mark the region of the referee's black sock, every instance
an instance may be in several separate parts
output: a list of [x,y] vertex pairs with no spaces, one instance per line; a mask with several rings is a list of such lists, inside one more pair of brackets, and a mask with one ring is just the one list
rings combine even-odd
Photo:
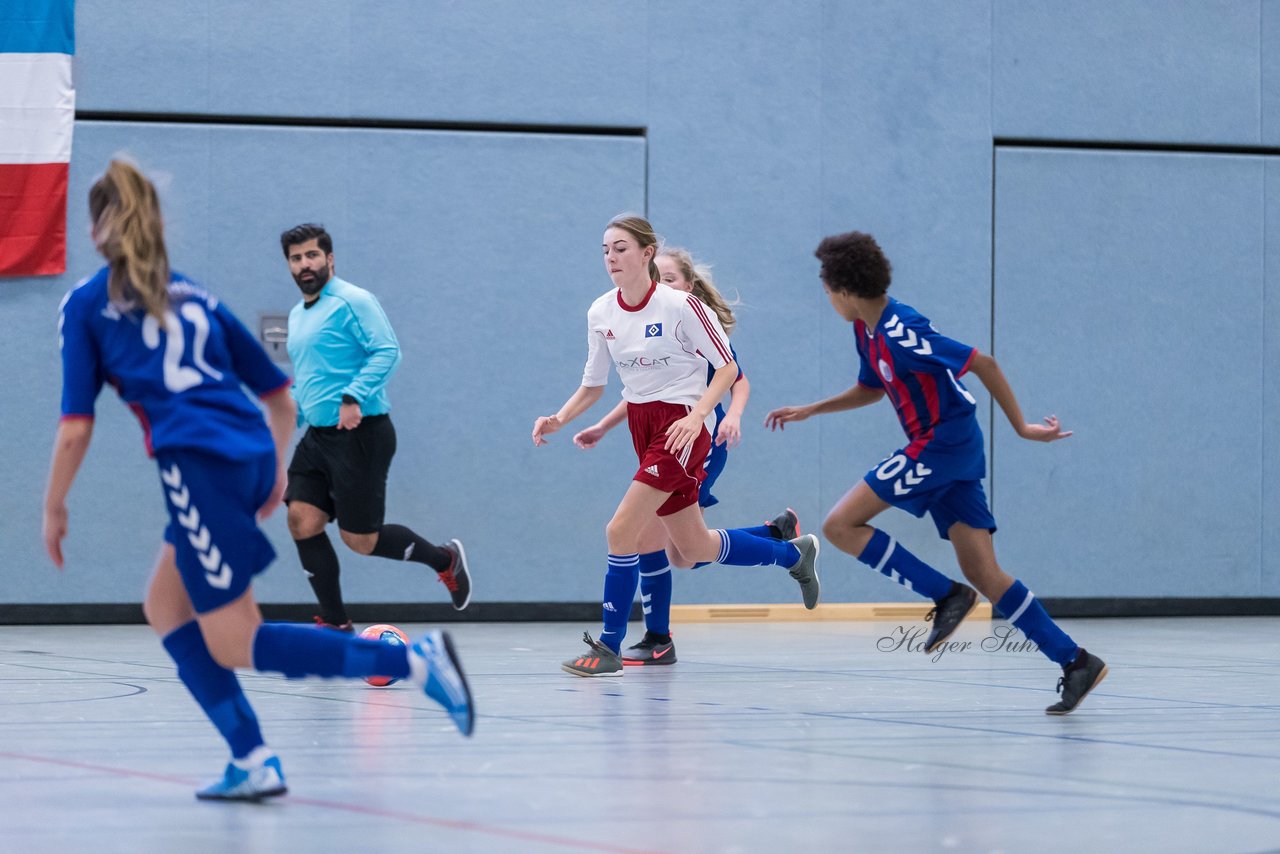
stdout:
[[372,554],[376,556],[396,560],[413,561],[429,565],[437,572],[444,572],[449,568],[452,558],[450,552],[432,544],[405,526],[394,524],[384,524],[380,530]]
[[339,581],[340,569],[339,560],[331,542],[324,531],[318,535],[295,542],[301,563],[319,603],[322,618],[328,625],[341,626],[348,622]]

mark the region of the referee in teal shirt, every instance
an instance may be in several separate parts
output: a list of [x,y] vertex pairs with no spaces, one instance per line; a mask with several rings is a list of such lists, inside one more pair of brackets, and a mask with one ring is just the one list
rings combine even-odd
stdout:
[[384,523],[387,473],[396,449],[396,434],[390,418],[386,384],[400,360],[399,344],[384,311],[372,293],[335,276],[332,239],[321,225],[302,224],[281,234],[281,244],[292,275],[302,293],[302,300],[289,312],[287,349],[294,368],[292,393],[298,405],[299,423],[307,428],[290,462],[285,500],[288,506],[288,526],[321,609],[317,624],[352,632],[341,592],[339,559],[325,530],[329,521],[336,520],[343,543],[359,554],[427,564],[438,573],[458,611],[469,605],[472,584],[462,543],[457,539],[436,547],[404,525]]

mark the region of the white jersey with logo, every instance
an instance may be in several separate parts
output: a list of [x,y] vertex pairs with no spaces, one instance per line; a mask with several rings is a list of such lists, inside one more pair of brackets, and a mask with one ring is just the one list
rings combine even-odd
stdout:
[[716,315],[693,295],[654,282],[642,303],[635,307],[624,305],[620,289],[611,290],[594,301],[588,312],[588,352],[582,386],[594,387],[607,385],[610,362],[615,366],[624,385],[623,398],[631,403],[664,402],[694,406],[707,390],[707,363],[718,369],[732,359],[728,339]]

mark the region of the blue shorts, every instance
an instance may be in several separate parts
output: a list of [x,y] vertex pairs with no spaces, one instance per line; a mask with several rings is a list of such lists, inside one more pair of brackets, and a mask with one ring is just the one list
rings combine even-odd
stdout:
[[727,444],[715,445],[714,440],[704,465],[705,477],[700,486],[698,503],[701,508],[708,508],[720,502],[711,492],[711,488],[722,472],[727,461],[728,451]]
[[930,454],[927,450],[915,461],[899,450],[865,474],[864,480],[876,495],[889,504],[920,518],[929,513],[941,537],[949,540],[948,530],[957,522],[995,533],[997,526],[988,506],[980,475],[986,464],[980,456],[975,460],[972,455]]
[[274,452],[246,461],[234,461],[187,449],[173,449],[155,453],[170,519],[163,538],[175,548],[177,566],[196,612],[203,614],[234,601],[247,591],[253,576],[265,569],[276,556],[271,543],[258,527],[256,515],[269,496],[275,480],[276,464]]

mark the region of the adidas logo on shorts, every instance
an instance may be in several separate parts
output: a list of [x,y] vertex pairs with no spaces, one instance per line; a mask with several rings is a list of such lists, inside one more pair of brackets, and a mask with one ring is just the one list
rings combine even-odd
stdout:
[[644,469],[645,472],[655,477],[659,476],[658,466],[655,464]]

